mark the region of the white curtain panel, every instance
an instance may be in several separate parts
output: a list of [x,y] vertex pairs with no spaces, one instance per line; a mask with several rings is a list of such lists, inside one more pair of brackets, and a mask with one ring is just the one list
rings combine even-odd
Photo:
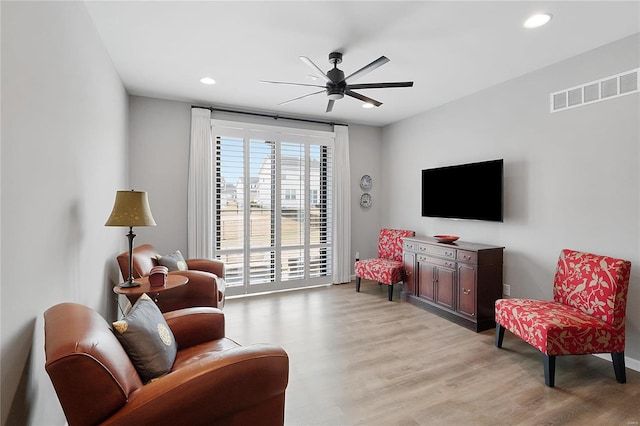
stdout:
[[335,133],[334,171],[333,189],[334,193],[333,252],[333,284],[350,282],[352,266],[351,257],[351,194],[348,126],[335,125],[334,129]]
[[214,184],[212,163],[213,159],[213,149],[211,137],[211,111],[203,108],[192,108],[191,132],[188,181],[188,258],[213,258],[213,240],[214,206],[213,202],[214,192]]

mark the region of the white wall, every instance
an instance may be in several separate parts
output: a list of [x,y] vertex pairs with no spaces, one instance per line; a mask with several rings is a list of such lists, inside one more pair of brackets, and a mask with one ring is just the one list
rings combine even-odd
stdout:
[[162,253],[169,253],[179,249],[186,254],[187,242],[187,191],[189,148],[191,117],[191,105],[186,103],[134,96],[129,96],[129,136],[130,142],[129,151],[131,156],[130,183],[132,188],[148,192],[150,208],[158,226],[154,227],[137,228],[133,231],[138,235],[134,241],[135,246],[145,243],[151,243]]
[[1,300],[1,424],[63,425],[65,420],[53,388],[44,368],[43,332],[43,312],[55,303],[71,301],[89,305],[104,315],[114,312],[115,306],[112,285],[118,279],[115,254],[126,247],[125,228],[106,228],[104,224],[112,208],[116,190],[127,184],[127,99],[125,91],[98,36],[82,2],[3,2],[1,6],[2,153],[1,158]]
[[[640,120],[640,97],[637,93],[553,114],[549,114],[549,93],[640,67],[640,34],[621,40],[389,126],[383,130],[384,185],[386,208],[383,221],[396,226],[413,227],[422,235],[455,234],[464,240],[505,246],[504,280],[511,285],[511,297],[551,298],[553,274],[560,249],[570,248],[625,258],[633,263],[627,310],[627,338],[626,355],[634,368],[640,368]],[[498,158],[505,158],[505,218],[503,223],[424,218],[420,216],[421,169]],[[463,196],[465,188],[450,188]]]
[[[387,209],[382,200],[383,178],[386,174],[383,169],[387,166],[382,157],[382,128],[358,125],[349,125],[350,144],[352,213],[351,228],[352,237],[351,242],[352,256],[355,260],[355,253],[359,252],[360,259],[372,258],[377,256],[377,248],[379,229],[386,226],[382,221],[381,214]],[[366,191],[371,194],[373,201],[371,207],[367,208],[360,207],[360,197],[365,191],[360,188],[361,177],[366,174],[371,176],[373,184],[370,190]]]
[[[136,96],[129,96],[130,121],[131,185],[137,189],[148,191],[151,209],[158,227],[137,228],[135,244],[152,243],[162,252],[169,252],[178,249],[186,253],[187,217],[186,207],[187,203],[188,156],[189,150],[191,105],[187,103]],[[377,234],[380,224],[381,203],[375,199],[379,196],[382,165],[380,151],[382,134],[379,128],[361,125],[349,125],[350,145],[352,200],[352,252],[359,250],[361,255],[375,256],[377,246]],[[359,205],[360,190],[359,183],[361,175],[366,173],[373,177],[374,184],[371,192],[375,200],[371,209],[364,210]],[[249,116],[214,113],[214,118],[221,119],[249,120],[260,124],[274,124],[274,119],[254,118]],[[326,129],[326,126],[308,125],[293,121],[278,120],[277,125],[302,126],[314,129]]]

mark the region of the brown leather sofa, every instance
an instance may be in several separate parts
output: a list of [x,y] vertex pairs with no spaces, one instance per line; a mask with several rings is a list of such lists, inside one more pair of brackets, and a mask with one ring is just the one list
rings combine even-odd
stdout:
[[[161,292],[153,297],[162,312],[168,312],[184,308],[202,306],[223,308],[225,298],[225,268],[223,262],[211,259],[186,259],[188,271],[173,271],[168,274],[179,274],[187,277],[189,281],[186,285]],[[152,268],[158,265],[157,257],[158,251],[150,244],[144,244],[133,249],[133,278],[139,278],[148,276]],[[124,281],[129,279],[129,255],[128,251],[116,256]],[[216,281],[216,276],[223,279]]]
[[281,348],[264,344],[241,346],[225,337],[223,312],[214,308],[191,308],[163,314],[173,333],[178,346],[178,353],[172,369],[169,373],[144,385],[125,351],[113,333],[109,324],[94,310],[81,304],[61,303],[44,312],[46,368],[70,425],[282,425],[284,421],[285,390],[287,386],[289,363],[287,354]]

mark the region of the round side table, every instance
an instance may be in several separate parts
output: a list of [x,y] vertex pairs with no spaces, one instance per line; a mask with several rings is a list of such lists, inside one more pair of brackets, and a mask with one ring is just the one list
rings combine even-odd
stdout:
[[121,295],[125,295],[129,300],[132,305],[136,302],[139,297],[144,293],[151,295],[152,293],[156,295],[161,292],[187,284],[189,280],[187,277],[177,274],[169,274],[167,277],[166,284],[161,286],[151,286],[148,277],[137,278],[135,282],[140,282],[140,286],[124,288],[116,285],[113,289],[114,293]]

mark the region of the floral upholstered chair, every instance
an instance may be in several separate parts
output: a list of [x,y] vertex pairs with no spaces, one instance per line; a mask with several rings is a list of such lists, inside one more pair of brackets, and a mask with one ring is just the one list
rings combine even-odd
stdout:
[[415,232],[408,230],[401,230],[384,228],[380,232],[378,243],[378,257],[370,259],[356,261],[354,266],[356,277],[356,291],[359,292],[362,278],[376,281],[379,283],[388,285],[388,299],[392,302],[393,292],[393,284],[403,280],[402,243],[403,237],[410,237],[415,236]]
[[618,383],[626,383],[626,378],[624,354],[625,344],[625,315],[631,263],[625,260],[564,249],[559,259],[553,287],[554,301],[544,301],[524,299],[500,299],[495,302],[496,336],[495,344],[498,348],[502,347],[505,328],[543,353],[545,382],[548,387],[554,387],[555,357],[559,355],[571,355],[605,353],[611,353],[615,375]]

